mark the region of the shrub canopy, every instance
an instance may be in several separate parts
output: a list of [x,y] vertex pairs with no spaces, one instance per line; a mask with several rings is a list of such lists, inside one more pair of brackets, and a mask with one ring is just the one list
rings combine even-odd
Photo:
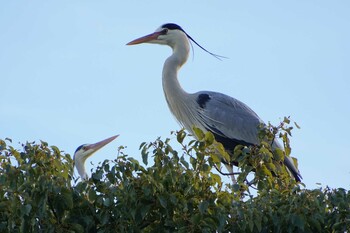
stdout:
[[[105,160],[93,171],[90,179],[83,182],[73,178],[73,162],[71,156],[42,141],[38,143],[26,142],[19,151],[13,147],[10,139],[0,140],[0,232],[187,232],[344,232],[350,229],[350,192],[342,188],[306,189],[303,184],[297,184],[283,165],[284,151],[272,151],[270,144],[274,137],[280,137],[285,147],[285,152],[288,156],[291,151],[288,137],[291,129],[286,118],[277,128],[269,125],[260,131],[261,145],[254,147],[236,147],[233,156],[241,168],[235,185],[227,184],[222,181],[220,158],[217,152],[221,151],[223,158],[229,156],[215,140],[212,134],[195,129],[198,139],[185,143],[186,133],[182,130],[175,133],[177,142],[158,138],[153,142],[140,144],[142,163],[125,154],[121,146],[118,151],[117,158],[112,161]],[[182,149],[177,151],[173,149],[172,143],[179,143]],[[247,182],[247,175],[253,171],[253,181]],[[257,194],[250,194],[254,188]]]

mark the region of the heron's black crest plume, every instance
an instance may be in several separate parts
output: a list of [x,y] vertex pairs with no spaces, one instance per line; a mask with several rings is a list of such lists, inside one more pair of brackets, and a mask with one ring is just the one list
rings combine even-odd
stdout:
[[173,23],[169,23],[162,25],[162,28],[166,28],[170,30],[176,30],[174,29],[180,30],[185,33],[187,37],[199,47],[203,50],[216,58],[220,60],[222,60],[222,58],[228,58],[223,56],[222,56],[212,53],[211,52],[207,50],[198,43],[189,35],[178,25]]
[[77,150],[73,153],[75,153],[81,149],[85,144],[81,145],[76,149]]
[[172,23],[169,23],[162,25],[162,28],[166,28],[170,30],[175,30],[175,29],[183,31],[185,33],[186,33],[179,25]]

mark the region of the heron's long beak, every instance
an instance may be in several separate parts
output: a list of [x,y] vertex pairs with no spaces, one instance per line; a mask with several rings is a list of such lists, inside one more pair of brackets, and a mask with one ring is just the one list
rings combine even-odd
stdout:
[[148,35],[141,37],[130,42],[125,45],[134,45],[142,43],[151,42],[149,41],[155,40],[157,39],[160,34],[161,36],[161,32],[156,32],[152,33]]
[[119,136],[120,135],[117,135],[113,136],[104,140],[101,141],[94,144],[89,145],[87,149],[93,150],[95,152],[100,149],[104,146],[111,142]]

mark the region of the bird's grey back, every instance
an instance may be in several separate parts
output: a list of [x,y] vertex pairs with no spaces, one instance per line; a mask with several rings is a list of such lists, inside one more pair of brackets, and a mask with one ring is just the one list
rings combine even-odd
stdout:
[[218,135],[244,142],[247,144],[258,144],[258,125],[263,122],[255,112],[244,103],[232,97],[220,93],[208,91],[202,91],[192,94],[197,97],[198,107],[198,112],[208,128],[210,130],[218,134]]

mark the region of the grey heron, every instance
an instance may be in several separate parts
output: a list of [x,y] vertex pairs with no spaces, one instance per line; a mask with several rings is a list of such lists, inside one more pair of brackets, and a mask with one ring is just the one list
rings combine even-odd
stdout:
[[[168,23],[161,26],[154,32],[150,34],[131,41],[126,45],[134,45],[144,43],[167,45],[172,48],[172,55],[166,59],[163,67],[162,78],[163,89],[168,106],[173,114],[182,126],[194,135],[193,126],[200,128],[204,132],[210,131],[214,134],[216,141],[222,143],[226,150],[233,151],[236,145],[244,145],[249,146],[258,144],[258,126],[263,122],[253,110],[241,101],[221,93],[209,91],[202,91],[195,93],[187,93],[181,86],[177,78],[179,69],[188,59],[190,48],[190,40],[205,51],[218,58],[219,56],[208,51],[201,46],[178,25],[173,23]],[[300,181],[301,175],[291,157],[285,156],[284,163],[294,177],[296,181]],[[225,164],[231,175],[233,172],[233,166],[238,164],[233,161],[229,161]],[[273,147],[283,148],[276,139],[273,143]],[[231,177],[234,182],[234,176]]]
[[75,152],[74,154],[73,161],[74,159],[74,164],[81,178],[84,180],[88,179],[88,176],[85,169],[85,162],[87,158],[88,158],[97,151],[118,137],[120,135],[115,135],[99,142],[92,144],[84,144],[78,147]]

